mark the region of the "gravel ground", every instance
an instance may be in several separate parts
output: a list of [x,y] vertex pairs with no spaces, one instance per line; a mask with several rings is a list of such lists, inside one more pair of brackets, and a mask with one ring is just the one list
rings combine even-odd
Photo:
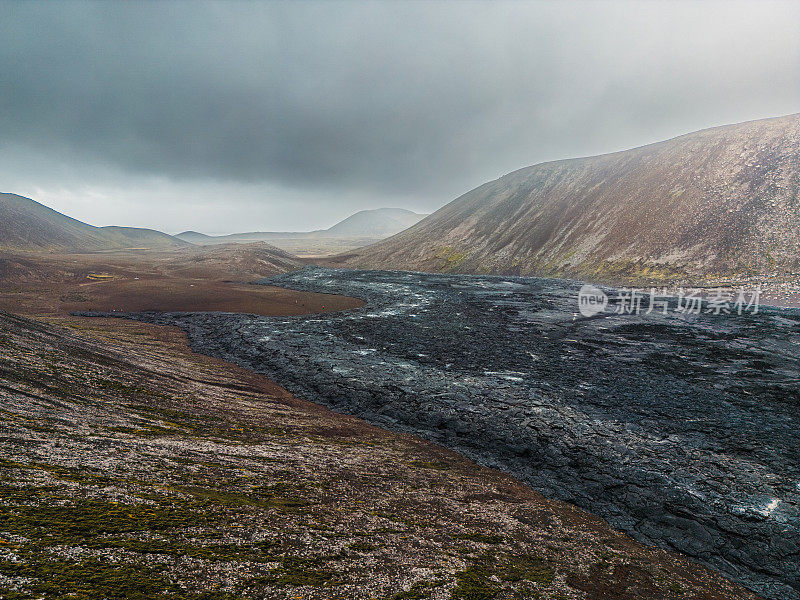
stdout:
[[31,320],[0,312],[0,595],[1,599],[142,600],[341,599],[434,600],[748,599],[756,596],[679,556],[638,544],[597,518],[570,505],[545,499],[508,475],[484,468],[439,446],[405,434],[391,433],[294,397],[270,381],[231,364],[189,352],[181,331],[128,321],[72,319]]
[[395,430],[415,433],[447,446],[480,463],[510,472],[544,494],[588,509],[639,540],[684,553],[771,598],[800,599],[800,335],[799,311],[762,308],[758,314],[640,315],[601,314],[588,319],[577,314],[577,283],[553,280],[309,268],[263,281],[296,289],[356,296],[368,301],[367,307],[334,315],[279,318],[207,313],[127,315],[156,323],[177,325],[188,332],[192,348],[266,374],[295,394]]

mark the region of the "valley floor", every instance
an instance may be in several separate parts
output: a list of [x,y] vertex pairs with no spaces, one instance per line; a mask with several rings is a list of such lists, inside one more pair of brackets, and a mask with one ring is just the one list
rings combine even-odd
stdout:
[[215,311],[267,315],[294,315],[336,311],[360,306],[364,303],[357,299],[325,294],[303,294],[280,288],[250,285],[245,282],[300,266],[301,262],[285,259],[258,244],[240,245],[234,244],[176,251],[148,252],[119,252],[72,254],[16,253],[0,252],[0,309],[27,315],[67,316],[74,311]]

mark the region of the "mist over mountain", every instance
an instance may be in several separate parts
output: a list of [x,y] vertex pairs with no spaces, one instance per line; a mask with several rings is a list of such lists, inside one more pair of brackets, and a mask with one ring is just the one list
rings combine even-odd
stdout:
[[354,214],[321,233],[328,235],[361,236],[370,237],[389,236],[400,232],[417,223],[427,215],[420,214],[401,208],[381,208],[372,210],[363,210]]
[[297,238],[301,237],[312,238],[334,238],[338,237],[379,239],[393,235],[402,231],[418,222],[426,216],[403,208],[380,208],[359,211],[327,229],[307,232],[255,232],[239,233],[217,236],[211,236],[193,231],[188,231],[177,234],[177,238],[197,244],[213,244],[235,242],[270,241],[290,237]]
[[339,257],[336,263],[348,266],[470,273],[522,274],[603,279],[626,276],[662,279],[715,275],[780,274],[800,269],[800,114],[703,130],[635,149],[598,156],[544,163],[518,170],[464,194],[408,230],[376,244]]

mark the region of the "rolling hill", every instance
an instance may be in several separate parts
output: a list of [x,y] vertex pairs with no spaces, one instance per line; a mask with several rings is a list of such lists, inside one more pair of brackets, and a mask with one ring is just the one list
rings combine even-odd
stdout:
[[653,280],[671,280],[755,274],[783,274],[800,272],[800,114],[708,129],[631,150],[598,156],[550,162],[524,168],[470,191],[412,227],[384,241],[332,259],[339,266],[472,273],[525,274],[610,280],[628,277]]
[[193,231],[188,231],[177,234],[177,238],[196,244],[245,243],[265,241],[275,244],[288,239],[312,239],[333,238],[364,239],[375,241],[400,232],[418,222],[426,216],[402,208],[381,208],[360,211],[327,229],[304,232],[254,232],[240,233],[218,236],[210,236]]
[[213,243],[214,237],[194,231],[186,231],[173,236],[182,240],[193,244],[202,245]]
[[187,242],[154,230],[128,227],[95,227],[62,214],[28,198],[3,192],[0,196],[0,248],[7,250],[28,251],[96,251],[141,248],[155,248],[162,249],[188,246]]

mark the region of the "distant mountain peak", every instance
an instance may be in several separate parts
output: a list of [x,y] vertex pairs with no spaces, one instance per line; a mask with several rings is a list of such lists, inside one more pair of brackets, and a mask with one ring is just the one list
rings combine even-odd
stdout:
[[400,232],[418,222],[426,216],[403,208],[379,208],[358,211],[327,229],[323,230],[300,232],[283,232],[273,231],[247,232],[218,236],[211,236],[193,231],[187,231],[176,235],[176,237],[188,242],[203,244],[212,244],[233,242],[244,243],[259,241],[267,241],[273,243],[280,243],[290,239],[326,239],[345,238],[353,240],[362,238],[374,242]]
[[377,208],[358,211],[323,232],[328,235],[375,237],[383,237],[396,234],[413,225],[426,216],[401,208]]

